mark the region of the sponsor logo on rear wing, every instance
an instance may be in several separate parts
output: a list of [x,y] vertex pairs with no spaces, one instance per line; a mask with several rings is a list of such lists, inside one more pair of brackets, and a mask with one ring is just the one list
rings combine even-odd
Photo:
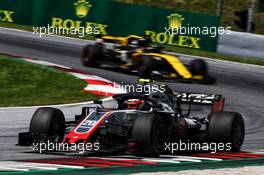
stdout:
[[179,100],[184,103],[199,104],[212,105],[215,103],[213,102],[219,101],[222,97],[221,95],[215,94],[210,94],[194,93],[177,92],[174,92],[175,97],[174,100]]

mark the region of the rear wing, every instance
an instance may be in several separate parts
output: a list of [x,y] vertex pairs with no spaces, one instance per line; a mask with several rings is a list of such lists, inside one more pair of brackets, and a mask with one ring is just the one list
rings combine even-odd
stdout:
[[212,105],[214,101],[216,101],[220,100],[222,96],[221,95],[211,94],[194,93],[178,92],[174,92],[175,101],[176,100],[178,100],[184,103],[200,104],[211,105]]
[[223,110],[224,106],[225,98],[218,94],[210,94],[194,93],[178,92],[174,92],[174,99],[172,99],[185,104],[191,104],[206,105],[210,105],[212,106],[211,111],[214,112],[219,112]]

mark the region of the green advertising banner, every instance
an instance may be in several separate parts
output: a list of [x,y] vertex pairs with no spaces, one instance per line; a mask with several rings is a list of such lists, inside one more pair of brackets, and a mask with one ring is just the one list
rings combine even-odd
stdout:
[[109,0],[58,0],[54,1],[50,0],[0,0],[0,21],[26,25],[39,26],[46,27],[48,24],[53,27],[60,28],[98,27],[101,34],[120,36],[126,36],[131,34],[138,35],[147,35],[151,37],[153,42],[188,48],[211,51],[216,51],[218,34],[217,29],[220,25],[220,21],[219,17],[191,13],[174,10],[163,9],[159,8],[149,7],[141,5],[134,5],[123,3],[114,2]]
[[0,22],[6,22],[19,24],[26,25],[31,25],[32,9],[34,8],[32,7],[34,0],[0,0]]

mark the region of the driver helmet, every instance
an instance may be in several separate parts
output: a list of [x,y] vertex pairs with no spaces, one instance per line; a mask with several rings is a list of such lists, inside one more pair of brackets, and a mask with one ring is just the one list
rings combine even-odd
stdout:
[[140,107],[144,102],[144,100],[136,99],[129,99],[127,102],[127,108],[130,109],[138,110]]

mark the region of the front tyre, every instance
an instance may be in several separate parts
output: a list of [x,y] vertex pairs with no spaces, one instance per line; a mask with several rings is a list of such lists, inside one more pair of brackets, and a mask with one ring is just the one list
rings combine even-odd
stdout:
[[196,60],[192,60],[190,63],[190,71],[192,74],[193,75],[200,75],[206,77],[208,72],[208,68],[207,64],[204,60],[200,59],[194,59]]
[[245,126],[244,121],[242,117],[239,113],[231,112],[218,112],[214,113],[210,113],[209,117],[208,134],[209,142],[214,143],[223,143],[227,144],[227,143],[231,144],[231,151],[239,151],[242,146],[244,140],[245,132]]
[[164,149],[165,140],[167,135],[165,123],[163,119],[160,116],[152,114],[146,114],[138,117],[135,121],[132,131],[132,139],[135,139],[138,143],[138,149],[136,153],[137,155],[144,156],[149,156],[153,157],[160,155]]
[[33,115],[30,123],[29,132],[37,134],[40,134],[46,137],[56,136],[58,137],[58,141],[61,142],[63,140],[65,133],[65,119],[64,115],[61,110],[54,108],[47,107],[43,107],[38,109],[37,109]]
[[200,82],[203,84],[214,84],[216,82],[215,77],[209,75],[208,70],[208,66],[206,62],[204,60],[200,59],[195,59],[190,62],[190,66],[189,69],[193,76],[198,75],[203,76],[203,78]]

